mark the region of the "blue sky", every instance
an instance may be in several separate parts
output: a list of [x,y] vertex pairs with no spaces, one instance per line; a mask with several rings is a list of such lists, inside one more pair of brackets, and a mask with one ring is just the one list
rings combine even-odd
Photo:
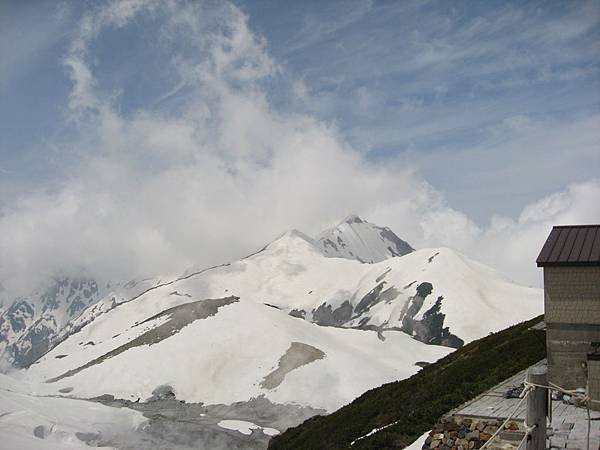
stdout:
[[[579,123],[598,114],[600,102],[600,3],[593,2],[328,2],[324,9],[321,2],[286,2],[264,1],[240,3],[249,16],[251,26],[267,38],[271,52],[296,79],[305,84],[307,101],[293,106],[306,109],[324,120],[334,120],[342,129],[354,146],[375,161],[401,156],[409,164],[416,163],[427,180],[446,194],[451,203],[465,209],[478,221],[485,222],[495,213],[515,214],[527,203],[578,180],[596,176],[600,165],[599,135],[595,132],[594,145],[583,155],[574,155],[566,161],[556,154],[578,150],[564,147],[548,154],[542,149],[513,145],[520,131],[529,126],[554,128]],[[509,185],[505,176],[512,173],[528,178],[522,182]],[[544,160],[554,158],[562,162],[551,169]]]
[[[61,270],[88,270],[108,266],[110,252],[121,251],[130,264],[148,261],[140,270],[164,269],[157,261],[170,260],[175,268],[236,257],[289,226],[313,232],[353,211],[387,224],[416,245],[452,245],[507,272],[523,254],[507,254],[502,260],[492,257],[503,240],[542,235],[556,221],[600,221],[597,198],[600,153],[600,2],[356,1],[303,2],[262,0],[229,3],[126,0],[118,2],[1,2],[0,7],[0,223],[5,254],[21,258],[22,265],[9,270],[0,263],[0,278],[33,270],[45,276]],[[46,267],[58,250],[79,241],[98,258],[69,254]],[[213,230],[235,217],[241,218],[249,229],[232,240],[233,229]],[[108,246],[108,253],[89,244],[90,239],[106,243],[110,235],[131,235]],[[543,235],[528,245],[528,257]],[[195,229],[211,239],[197,238]],[[209,256],[198,261],[198,250]],[[177,206],[168,200],[180,195]]]

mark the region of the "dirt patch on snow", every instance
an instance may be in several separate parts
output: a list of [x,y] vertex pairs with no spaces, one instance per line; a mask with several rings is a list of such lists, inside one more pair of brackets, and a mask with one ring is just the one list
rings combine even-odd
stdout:
[[286,375],[293,370],[317,360],[322,359],[326,356],[324,352],[317,348],[300,342],[292,342],[289,349],[286,352],[279,360],[277,369],[265,376],[260,386],[267,389],[273,389],[281,384],[284,380]]

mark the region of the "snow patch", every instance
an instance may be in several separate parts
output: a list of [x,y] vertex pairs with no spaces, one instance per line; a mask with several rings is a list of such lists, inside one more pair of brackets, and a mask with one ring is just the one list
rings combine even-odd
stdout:
[[223,420],[218,422],[218,426],[227,429],[237,431],[245,435],[250,435],[253,430],[261,430],[265,434],[269,436],[273,436],[279,434],[280,432],[274,428],[262,427],[251,422],[239,420]]

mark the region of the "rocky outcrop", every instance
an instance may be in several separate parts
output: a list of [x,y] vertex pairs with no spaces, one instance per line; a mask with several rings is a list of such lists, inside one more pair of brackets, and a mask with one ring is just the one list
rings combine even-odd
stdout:
[[[391,302],[399,298],[400,292],[394,285],[386,287],[387,283],[384,279],[387,272],[385,272],[377,278],[375,287],[365,294],[356,302],[353,296],[354,307],[352,301],[346,300],[336,307],[324,301],[318,308],[313,309],[308,316],[304,310],[292,309],[289,314],[294,317],[310,320],[318,325],[340,327],[354,327],[362,329],[376,331],[380,339],[385,340],[383,332],[387,330],[402,331],[427,344],[459,348],[464,345],[464,341],[459,337],[451,333],[448,326],[444,327],[445,315],[441,312],[442,308],[443,296],[439,296],[434,304],[418,318],[426,299],[433,291],[432,283],[425,281],[415,286],[416,293],[407,300],[400,314],[400,324],[388,323],[376,325],[370,323],[370,310],[382,302]],[[403,288],[408,290],[414,284],[412,283]]]
[[313,322],[325,326],[341,326],[347,322],[352,317],[353,309],[349,301],[345,300],[337,309],[332,309],[331,305],[324,303],[314,310],[313,311]]
[[448,327],[444,327],[445,314],[441,313],[441,308],[443,297],[439,296],[432,307],[425,311],[421,319],[415,319],[415,317],[422,307],[426,297],[432,293],[433,289],[433,285],[428,282],[423,282],[416,287],[416,294],[409,299],[402,320],[402,330],[419,340],[427,344],[448,346],[454,348],[459,348],[464,345],[464,341],[450,332]]
[[387,282],[383,281],[379,283],[359,301],[355,308],[356,314],[361,314],[368,310],[375,305],[383,301],[390,301],[394,299],[398,296],[398,291],[392,286],[384,290],[385,283]]

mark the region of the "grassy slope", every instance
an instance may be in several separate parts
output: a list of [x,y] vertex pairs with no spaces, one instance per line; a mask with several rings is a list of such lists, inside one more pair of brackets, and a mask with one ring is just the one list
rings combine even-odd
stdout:
[[313,417],[297,427],[288,430],[270,441],[269,450],[348,449],[351,441],[366,434],[373,429],[400,420],[398,424],[381,431],[356,443],[351,449],[401,449],[429,429],[441,416],[447,412],[545,357],[545,344],[543,334],[538,331],[528,331],[529,327],[542,320],[541,316],[473,342],[420,371],[409,379],[387,384],[366,392],[350,404],[329,415]]

